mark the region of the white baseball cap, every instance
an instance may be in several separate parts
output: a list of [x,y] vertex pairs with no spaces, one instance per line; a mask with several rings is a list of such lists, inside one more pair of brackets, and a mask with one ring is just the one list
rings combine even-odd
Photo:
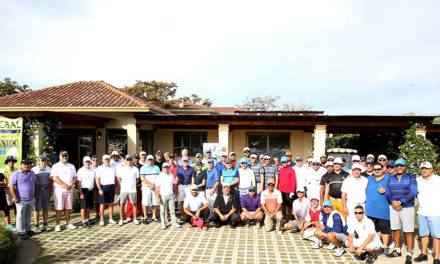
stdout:
[[245,147],[244,149],[243,147],[243,152],[248,151],[250,151],[250,148],[249,147]]
[[368,154],[367,156],[367,160],[369,158],[373,158],[374,160],[374,155],[372,154]]
[[429,162],[425,162],[427,161],[423,162],[422,162],[420,166],[420,168],[424,168],[431,169],[433,168],[432,164]]
[[329,166],[333,166],[333,162],[326,162],[325,165],[325,167]]
[[312,158],[312,163],[320,163],[320,161],[316,158]]
[[198,189],[197,185],[196,184],[192,184],[190,187],[190,190]]
[[340,157],[336,157],[333,162],[333,164],[337,163],[338,164],[342,164],[343,162],[341,158]]
[[147,160],[154,160],[154,159],[153,155],[148,155],[147,158]]
[[226,152],[222,152],[221,155],[221,157],[224,157],[222,156],[227,157],[227,153]]
[[361,171],[365,170],[364,169],[360,164],[353,164],[351,170],[358,169]]
[[102,160],[110,159],[110,155],[106,154],[102,156]]
[[251,156],[249,157],[253,158],[257,158],[259,157],[255,154],[251,154]]
[[231,152],[230,151],[229,156],[236,155],[236,153],[235,152]]
[[269,159],[272,158],[268,155],[266,155],[262,158],[267,159]]
[[356,161],[360,161],[360,156],[358,155],[353,155],[351,160],[353,161],[358,160]]
[[83,163],[85,163],[87,161],[91,161],[91,158],[89,156],[85,156],[84,158],[83,156]]
[[309,158],[308,157],[307,162],[313,162],[313,158]]
[[141,151],[139,155],[147,155],[145,151]]
[[162,164],[162,168],[169,167],[169,163],[165,162]]
[[114,150],[116,151],[112,151],[111,155],[109,156],[113,156],[114,155],[119,156],[119,155],[118,151]]
[[303,186],[299,186],[296,191],[297,192],[303,192],[304,194],[305,190]]
[[382,159],[386,159],[387,161],[387,157],[383,154],[381,154],[380,156],[379,154],[378,160]]

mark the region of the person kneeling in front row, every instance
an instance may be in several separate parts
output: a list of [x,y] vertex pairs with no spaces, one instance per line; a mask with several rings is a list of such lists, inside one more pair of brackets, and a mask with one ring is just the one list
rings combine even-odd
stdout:
[[246,226],[249,226],[249,222],[252,221],[257,221],[258,225],[259,226],[256,227],[261,228],[264,217],[262,211],[260,197],[256,192],[256,187],[252,185],[248,188],[248,194],[244,196],[241,200],[241,204],[242,212],[240,217],[242,222],[246,222]]
[[220,228],[224,224],[230,224],[231,228],[235,229],[239,220],[239,217],[237,213],[238,209],[238,197],[233,193],[231,193],[231,186],[226,182],[223,186],[222,194],[217,196],[213,206],[214,210],[210,217],[211,221],[215,222],[217,228]]

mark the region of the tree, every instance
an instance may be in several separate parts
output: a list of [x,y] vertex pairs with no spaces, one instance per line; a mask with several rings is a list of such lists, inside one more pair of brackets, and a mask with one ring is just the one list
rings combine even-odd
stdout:
[[177,88],[176,83],[157,82],[155,81],[148,82],[137,80],[133,86],[124,87],[122,90],[134,96],[146,101],[151,102],[156,105],[163,108],[168,108],[172,106],[173,102],[171,101],[175,96]]
[[0,81],[0,97],[24,92],[31,91],[31,89],[27,86],[29,85],[20,85],[15,81],[11,81],[11,79],[9,78],[4,78],[4,81]]
[[267,96],[261,97],[257,96],[259,97],[254,97],[250,98],[248,97],[243,101],[242,105],[237,105],[238,108],[241,108],[250,111],[269,111],[275,109],[276,105],[276,103],[280,98],[280,96]]
[[209,99],[203,99],[202,104],[202,105],[207,107],[211,107],[212,103]]
[[297,103],[284,103],[282,110],[285,111],[311,111],[312,109],[312,107],[300,101]]
[[404,159],[407,164],[407,171],[410,173],[416,173],[418,174],[420,170],[419,167],[422,162],[427,161],[431,163],[435,168],[438,160],[437,148],[432,143],[429,139],[425,139],[422,135],[416,135],[416,129],[418,124],[416,124],[411,126],[406,132],[404,139],[404,143],[400,147],[400,153],[399,157]]

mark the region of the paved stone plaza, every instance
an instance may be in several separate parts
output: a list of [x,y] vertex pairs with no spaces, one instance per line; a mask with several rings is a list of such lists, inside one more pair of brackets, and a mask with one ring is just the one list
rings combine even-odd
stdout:
[[[240,227],[235,230],[225,226],[219,229],[213,228],[204,231],[184,225],[181,229],[169,228],[165,230],[160,230],[160,223],[152,223],[137,226],[132,223],[128,223],[121,227],[109,224],[103,227],[95,225],[89,230],[80,227],[76,230],[63,229],[62,232],[45,232],[31,238],[39,243],[42,253],[38,263],[68,262],[73,263],[311,263],[359,263],[352,255],[347,253],[339,259],[333,256],[334,250],[330,251],[325,249],[315,250],[311,248],[311,243],[301,239],[299,235],[285,232],[281,235],[276,232],[267,233],[263,229],[257,229],[255,225],[248,228]],[[79,225],[80,219],[78,214],[73,214],[73,223]],[[50,222],[54,223],[53,215]]]

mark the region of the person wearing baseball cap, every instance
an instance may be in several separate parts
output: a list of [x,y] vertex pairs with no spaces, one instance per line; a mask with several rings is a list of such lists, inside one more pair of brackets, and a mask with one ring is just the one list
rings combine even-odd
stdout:
[[295,170],[287,164],[288,160],[284,155],[281,159],[281,167],[279,170],[279,183],[278,190],[281,192],[283,201],[282,211],[283,215],[286,220],[293,220],[292,209],[292,204],[294,200],[295,194],[296,189],[297,189],[296,185],[297,179],[296,180]]
[[267,189],[262,192],[260,196],[261,198],[261,206],[265,213],[265,218],[264,223],[265,227],[265,231],[269,232],[276,228],[277,233],[282,233],[281,228],[282,221],[283,215],[281,211],[282,203],[283,203],[282,196],[281,192],[275,188],[275,181],[272,177],[266,181]]
[[292,153],[291,151],[287,151],[285,152],[285,156],[287,159],[287,164],[288,166],[293,168],[296,164],[292,159]]
[[251,164],[251,160],[250,155],[251,155],[251,151],[249,147],[247,147],[243,148],[243,150],[244,156],[238,161],[237,168],[240,169],[242,161],[244,160],[248,165]]
[[302,156],[296,156],[295,159],[296,164],[295,165],[293,168],[295,170],[296,182],[296,188],[305,187],[306,183],[306,179],[308,171],[308,167],[305,165],[304,165]]
[[387,172],[387,168],[386,165],[388,159],[387,158],[384,154],[382,154],[378,156],[378,162],[384,167],[384,171]]
[[332,204],[333,208],[343,215],[344,219],[345,217],[342,201],[341,199],[342,197],[341,187],[343,182],[349,175],[348,173],[342,170],[342,166],[343,162],[342,158],[336,157],[333,163],[333,172],[326,177],[324,183],[323,181],[323,186],[325,186],[325,190],[324,195],[321,199],[322,201],[327,200],[327,197],[329,197]]
[[114,150],[110,155],[111,160],[110,165],[114,167],[123,165],[123,162],[118,151],[116,150]]
[[375,159],[375,156],[372,154],[368,154],[367,157],[367,161],[370,161],[374,163]]
[[[320,183],[320,203],[321,205],[323,201],[327,199],[324,198],[326,183],[327,179],[332,172],[334,171],[333,166],[333,162],[334,158],[331,156],[329,156],[328,160],[332,159],[331,160],[333,161],[327,161],[324,167],[326,167],[325,168],[327,172],[326,173],[322,175]],[[328,197],[327,198],[328,200]]]
[[[208,217],[210,212],[208,207],[209,207],[208,201],[206,200],[205,195],[199,192],[199,187],[195,184],[190,185],[190,195],[185,196],[184,207],[184,213],[182,221],[185,222],[190,223],[190,227],[196,225],[206,231],[207,229],[206,225]],[[197,223],[202,219],[203,223]]]
[[156,179],[155,184],[155,192],[156,198],[160,206],[160,210],[161,226],[162,230],[166,229],[166,207],[168,207],[170,212],[171,220],[173,228],[180,228],[181,226],[177,222],[175,211],[175,203],[174,198],[177,198],[177,193],[178,183],[173,174],[169,172],[170,164],[165,161],[162,165],[162,170]]
[[76,184],[80,195],[80,205],[82,225],[85,228],[90,228],[91,224],[90,219],[90,211],[94,204],[93,198],[94,198],[93,190],[95,186],[95,172],[91,165],[91,159],[88,155],[83,158],[83,166],[78,170],[77,175],[77,180]]
[[307,211],[304,221],[301,226],[300,236],[304,239],[314,242],[312,249],[318,249],[322,247],[322,243],[320,239],[317,238],[314,234],[318,229],[320,225],[320,218],[321,212],[320,201],[320,197],[310,197],[310,206]]
[[[408,252],[406,258],[407,262],[411,263],[412,259],[412,252],[414,244],[414,213],[415,197],[417,196],[418,190],[416,176],[407,172],[406,171],[406,162],[401,157],[395,161],[397,175],[391,175],[389,179],[385,194],[388,201],[391,206],[390,209],[390,218],[392,235],[395,245],[395,250],[387,255],[387,257],[397,257],[401,255],[400,248],[400,243],[401,231],[404,232]],[[381,157],[379,157],[379,163],[380,163]]]
[[265,164],[265,160],[264,157],[265,155],[264,154],[260,154],[259,157],[259,161],[262,166]]
[[323,211],[321,214],[321,224],[318,229],[314,234],[317,238],[330,243],[327,249],[330,250],[337,248],[334,257],[341,257],[345,252],[343,245],[348,239],[347,226],[345,219],[339,211],[334,210],[332,201],[326,199],[323,203]]
[[231,160],[232,167],[235,169],[235,167],[236,169],[238,164],[237,157],[236,153],[232,151],[232,152],[229,153],[229,157]]
[[35,173],[38,185],[38,192],[39,194],[35,201],[34,208],[34,215],[35,233],[40,233],[41,231],[39,227],[39,212],[43,210],[43,230],[47,231],[51,230],[48,225],[48,213],[50,204],[50,200],[51,194],[50,189],[52,184],[52,180],[50,177],[51,167],[47,166],[47,158],[45,155],[41,155],[38,159],[38,165],[34,166],[31,170]]
[[207,165],[202,163],[202,161],[197,161],[195,170],[196,174],[194,178],[193,183],[194,183],[199,187],[198,192],[200,194],[204,196],[205,196],[205,192],[207,177],[206,171],[202,168],[205,167],[207,171]]
[[[279,176],[279,167],[271,163],[271,158],[269,155],[265,155],[264,157],[265,163],[262,167],[264,172],[264,184],[266,184],[269,179],[274,179],[275,185],[275,189],[278,188]],[[266,187],[267,189],[267,185],[263,187]]]
[[293,213],[294,219],[289,219],[289,222],[284,225],[285,230],[296,230],[297,231],[302,229],[302,226],[305,219],[308,211],[310,207],[310,203],[308,199],[306,198],[305,197],[305,192],[304,188],[301,187],[296,190],[297,196],[298,198],[292,202]]
[[108,206],[109,216],[108,222],[112,224],[118,223],[113,219],[113,205],[115,193],[117,193],[117,176],[115,167],[111,165],[111,159],[109,155],[106,154],[102,156],[103,163],[96,171],[96,177],[95,182],[99,192],[98,198],[100,206],[100,220],[99,224],[104,227],[105,223],[104,218],[104,213],[106,205]]
[[361,176],[366,177],[372,176],[374,173],[374,168],[373,170],[374,165],[374,162],[368,161],[367,161],[364,168],[365,168],[365,172],[364,170],[361,174]]
[[312,167],[307,170],[306,183],[305,181],[306,197],[308,198],[314,196],[316,196],[315,197],[320,195],[321,185],[321,180],[324,174],[328,171],[320,166],[321,164],[319,160],[315,158],[313,158],[312,163]]
[[[386,166],[387,170],[386,173],[388,173],[390,175],[395,175],[397,172],[395,166],[395,161],[393,160],[389,160],[388,162],[387,160]],[[385,173],[385,170],[384,171]]]
[[215,161],[213,159],[209,159],[207,164],[208,168],[206,172],[207,177],[206,182],[206,196],[209,206],[210,213],[211,212],[213,212],[213,207],[216,197],[217,197],[218,189],[220,182],[220,174],[218,170],[216,169],[214,165]]
[[[139,181],[139,171],[137,167],[133,165],[133,157],[129,154],[125,156],[124,165],[118,166],[116,169],[117,178],[120,186],[120,192],[119,197],[120,209],[119,207],[120,219],[118,225],[123,227],[124,221],[124,208],[128,201],[137,201],[137,185]],[[137,204],[134,203],[132,204],[134,217],[132,222],[136,225],[139,225],[139,221],[137,219]]]
[[238,198],[236,194],[231,193],[231,187],[228,183],[224,183],[221,194],[217,195],[216,199],[213,206],[214,212],[210,216],[210,220],[215,223],[216,228],[220,228],[223,224],[229,224],[232,229],[235,229],[237,225],[239,220],[239,216],[237,212],[238,212],[239,208]]
[[255,186],[256,184],[254,172],[249,167],[248,169],[248,164],[246,159],[241,159],[241,165],[239,169],[237,170],[239,179],[238,190],[238,202],[241,203],[241,199],[248,194],[248,190],[250,186]]
[[140,178],[142,182],[142,206],[144,217],[144,224],[148,224],[148,220],[147,215],[148,211],[148,207],[151,207],[152,211],[152,217],[151,221],[159,222],[156,216],[158,203],[155,188],[155,182],[157,178],[161,171],[161,170],[158,166],[154,164],[155,160],[152,155],[147,155],[147,163],[141,167],[140,172]]
[[207,168],[207,164],[203,163],[203,155],[201,153],[197,153],[195,157],[195,161],[191,166],[196,172],[197,168],[197,164],[200,163],[201,163],[202,169],[202,171],[206,172]]
[[341,189],[342,195],[342,201],[344,213],[347,215],[347,222],[353,221],[357,221],[354,214],[354,209],[357,205],[361,205],[364,209],[365,207],[366,195],[366,191],[368,183],[368,179],[364,177],[361,177],[361,172],[363,167],[359,163],[354,163],[351,170],[352,172],[352,176],[347,178],[343,181]]
[[139,163],[142,165],[145,165],[146,164],[146,160],[147,154],[145,151],[142,151],[139,153],[140,157]]
[[434,250],[434,263],[440,263],[440,209],[438,202],[440,199],[440,177],[434,174],[432,163],[426,161],[421,163],[420,167],[421,171],[421,177],[417,177],[418,197],[418,208],[417,215],[418,219],[419,235],[421,237],[422,245],[421,254],[413,260],[417,262],[426,261],[428,260],[427,251],[429,240],[429,236],[431,236],[433,240]]
[[60,156],[60,161],[52,167],[50,175],[54,180],[53,187],[54,205],[56,212],[56,224],[55,231],[59,232],[61,229],[60,222],[62,213],[64,212],[64,214],[68,229],[76,229],[77,227],[70,222],[70,212],[73,207],[73,190],[76,182],[77,176],[76,170],[73,164],[68,163],[69,154],[65,151],[61,151]]
[[256,192],[256,187],[252,185],[248,187],[248,194],[243,197],[240,204],[241,206],[242,212],[240,216],[242,222],[246,223],[246,226],[249,227],[251,222],[257,221],[257,228],[261,228],[264,216],[262,212],[260,197]]
[[[178,185],[178,199],[180,203],[180,212],[183,212],[184,208],[183,207],[185,198],[187,193],[190,191],[189,188],[192,183],[193,179],[196,175],[196,173],[194,169],[190,166],[189,167],[189,162],[191,161],[187,156],[183,156],[181,160],[179,161],[182,161],[182,166],[177,167],[176,178]],[[182,218],[179,220],[181,221],[184,219]],[[183,214],[180,216],[183,217]]]
[[220,174],[222,170],[226,168],[226,160],[228,156],[227,155],[225,152],[222,152],[220,155],[221,158],[219,162],[215,163],[215,167],[218,171]]
[[166,162],[162,151],[160,150],[158,150],[155,154],[155,160],[154,164],[158,166],[160,168],[162,168],[162,164],[165,162]]
[[212,153],[211,148],[208,148],[204,150],[205,154],[205,156],[202,160],[202,161],[206,166],[208,165],[208,161],[211,159],[215,160],[214,161],[216,160],[212,157]]
[[194,162],[193,160],[189,158],[189,153],[188,149],[182,149],[181,153],[182,157],[178,162],[179,167],[180,166],[183,166],[183,158],[186,157],[188,158],[188,165],[192,165]]
[[258,156],[255,154],[251,154],[251,162],[248,166],[253,172],[255,177],[256,185],[256,193],[259,194],[260,194],[263,189],[263,187],[261,184],[262,181],[264,181],[264,171],[263,171],[261,163],[258,160]]
[[313,167],[312,162],[313,164],[313,157],[308,157],[307,160],[308,167],[311,168]]
[[220,174],[220,184],[222,185],[227,184],[230,186],[231,192],[232,193],[237,196],[237,200],[238,198],[238,187],[239,179],[238,170],[234,168],[233,169],[232,159],[228,158],[227,160],[226,158],[226,168],[221,171]]

